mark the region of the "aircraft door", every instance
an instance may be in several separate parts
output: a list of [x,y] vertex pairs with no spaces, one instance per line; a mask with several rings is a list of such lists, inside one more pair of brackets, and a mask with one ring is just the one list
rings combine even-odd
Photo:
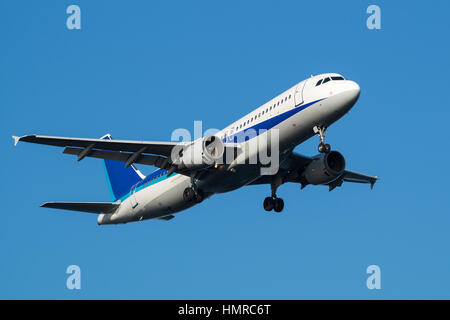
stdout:
[[304,100],[303,95],[305,85],[307,80],[303,80],[305,81],[300,82],[295,89],[294,99],[295,105],[296,107],[302,104],[303,104]]
[[131,203],[133,209],[137,207],[138,205],[138,203],[136,197],[136,186],[134,186],[131,191],[130,197]]

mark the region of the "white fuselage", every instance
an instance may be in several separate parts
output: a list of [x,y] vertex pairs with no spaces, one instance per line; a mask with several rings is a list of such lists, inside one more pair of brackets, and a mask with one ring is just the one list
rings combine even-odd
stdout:
[[[280,163],[286,154],[299,144],[315,135],[312,127],[317,126],[328,127],[348,112],[359,98],[360,90],[358,83],[348,80],[343,80],[342,75],[329,73],[311,77],[297,84],[222,130],[216,135],[222,138],[225,144],[234,142],[233,138],[243,132],[252,128],[258,130],[263,129],[268,131],[262,134],[269,135],[271,130],[277,130],[279,137],[279,149]],[[261,173],[258,166],[239,165],[244,159],[236,159],[235,162],[216,170],[214,174],[210,174],[204,179],[177,174],[167,177],[166,171],[162,170],[160,176],[155,179],[134,190],[121,199],[121,206],[114,214],[101,214],[98,218],[98,224],[113,224],[162,217],[178,212],[193,206],[195,202],[186,202],[183,198],[183,191],[194,183],[208,195],[232,191],[248,184],[261,177]],[[250,140],[237,143],[244,149]],[[331,79],[317,86],[318,81],[327,78]]]

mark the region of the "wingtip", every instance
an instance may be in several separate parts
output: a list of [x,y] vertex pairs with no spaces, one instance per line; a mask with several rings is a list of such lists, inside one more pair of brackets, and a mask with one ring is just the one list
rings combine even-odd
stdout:
[[12,137],[14,141],[14,146],[16,147],[19,141],[20,141],[20,137],[16,136],[12,136]]
[[370,185],[372,191],[373,189],[375,184],[380,178],[379,177],[375,177],[375,179],[370,182]]
[[36,135],[34,134],[30,134],[18,137],[20,136],[12,136],[12,137],[14,141],[14,146],[17,146],[18,142],[22,141],[27,142],[35,142],[33,141],[36,137]]

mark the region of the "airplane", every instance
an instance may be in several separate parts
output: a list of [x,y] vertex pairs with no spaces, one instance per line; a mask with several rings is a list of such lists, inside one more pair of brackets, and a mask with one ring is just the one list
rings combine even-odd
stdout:
[[[77,156],[78,162],[87,157],[102,158],[113,202],[46,202],[40,207],[86,212],[98,214],[97,225],[120,224],[150,219],[169,220],[174,219],[174,214],[194,206],[215,194],[230,192],[245,186],[262,184],[270,186],[271,194],[263,200],[263,208],[267,211],[281,212],[284,207],[284,200],[276,195],[278,187],[285,183],[297,183],[303,188],[308,185],[326,185],[330,191],[346,182],[365,183],[373,187],[378,177],[347,170],[344,156],[324,142],[326,129],[349,112],[360,96],[360,87],[355,81],[349,80],[336,73],[325,73],[305,79],[259,107],[214,135],[199,138],[191,141],[169,142],[115,140],[108,134],[98,139],[72,138],[35,135],[13,136],[15,146],[21,141],[25,142],[64,147],[63,153]],[[262,171],[269,165],[258,160],[251,162],[252,153],[250,145],[258,152],[265,148],[278,147],[278,152],[272,152],[278,166],[269,173]],[[310,157],[294,152],[294,147],[315,136],[319,138],[318,155]],[[145,177],[133,164],[151,165],[159,169]],[[257,138],[264,142],[256,145]]]

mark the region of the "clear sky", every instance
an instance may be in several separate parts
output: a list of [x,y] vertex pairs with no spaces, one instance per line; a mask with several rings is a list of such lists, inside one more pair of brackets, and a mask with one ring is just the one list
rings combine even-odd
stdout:
[[[64,0],[42,1],[0,0],[0,77],[1,189],[3,196],[0,227],[0,298],[91,298],[208,299],[389,298],[450,298],[450,219],[448,182],[450,177],[448,140],[450,56],[449,31],[450,2],[364,1],[111,1]],[[346,156],[348,169],[381,176],[373,191],[366,185],[348,184],[329,193],[327,188],[284,184],[277,193],[286,201],[282,215],[264,212],[261,201],[271,192],[268,186],[253,186],[216,196],[168,221],[148,221],[117,226],[97,226],[95,215],[38,208],[44,201],[110,201],[109,192],[100,159],[85,159],[78,164],[75,157],[62,154],[62,149],[23,143],[14,148],[11,135],[37,134],[95,138],[110,132],[116,139],[169,140],[173,128],[193,129],[193,120],[202,120],[205,128],[222,128],[303,79],[324,72],[337,72],[361,84],[361,97],[352,111],[327,131],[327,142]],[[66,8],[73,3],[81,7],[81,30],[66,29]],[[81,290],[66,289],[66,268],[73,264],[81,266]],[[368,30],[366,8],[372,3],[381,7],[381,30]],[[381,267],[381,290],[368,290],[366,269],[370,264]],[[296,148],[301,153],[314,156],[318,142],[316,138]],[[149,174],[155,168],[140,166],[143,172]]]

